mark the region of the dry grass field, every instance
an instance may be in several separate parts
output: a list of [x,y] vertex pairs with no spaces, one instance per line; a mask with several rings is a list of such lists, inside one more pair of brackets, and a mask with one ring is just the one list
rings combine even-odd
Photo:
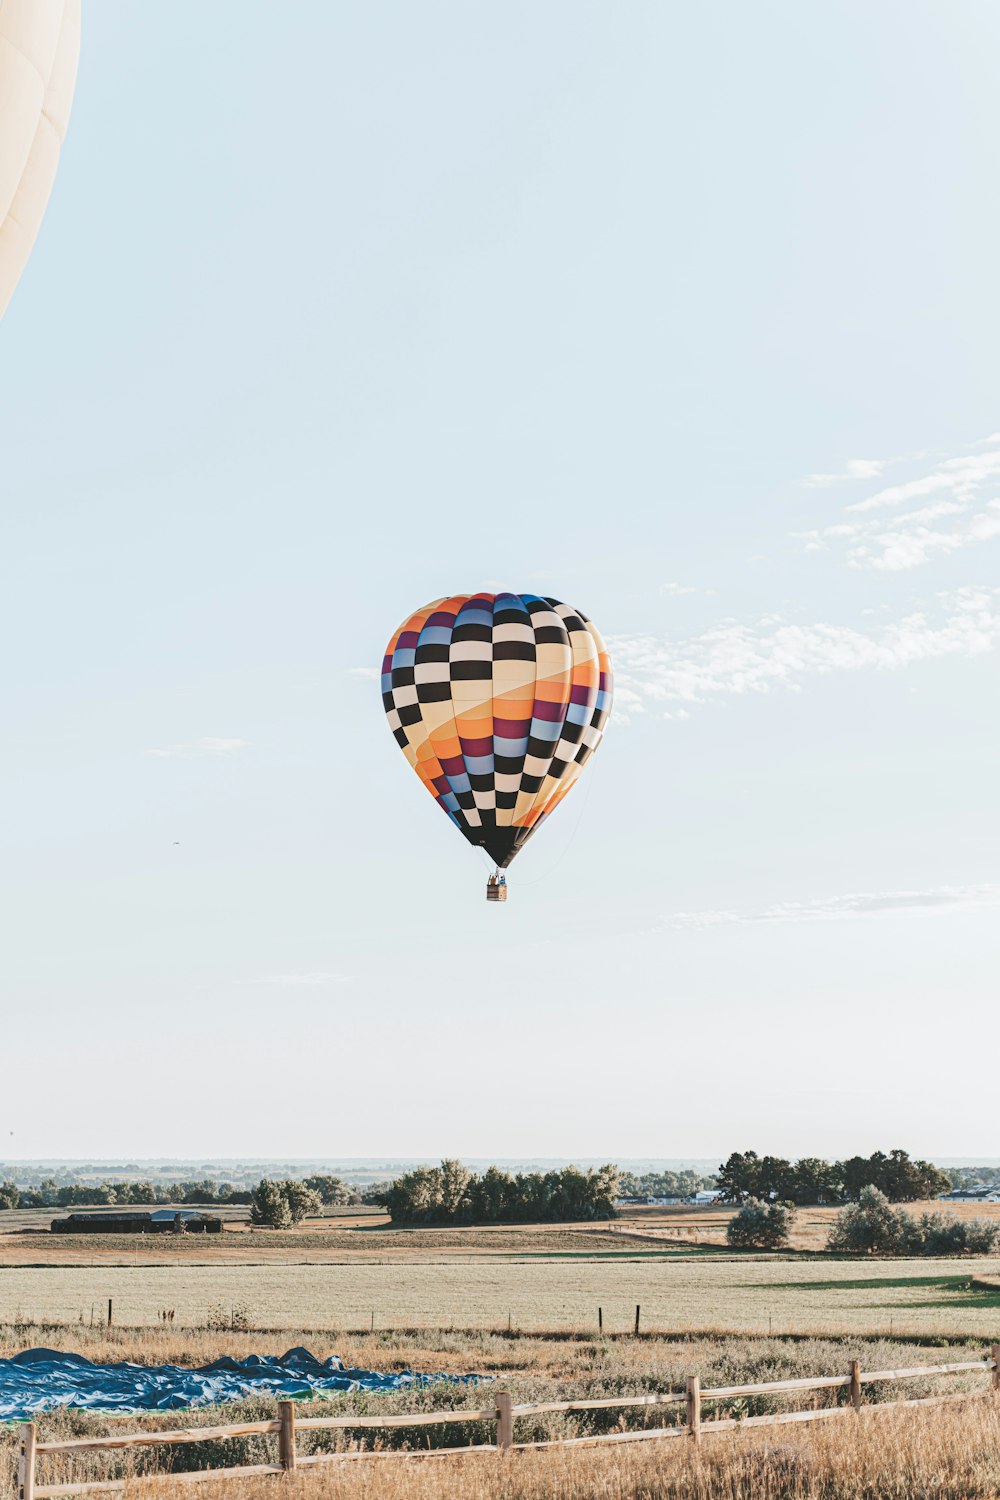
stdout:
[[[521,1454],[502,1459],[492,1455],[457,1459],[359,1462],[277,1480],[214,1481],[198,1486],[198,1493],[211,1500],[243,1500],[425,1500],[995,1500],[1000,1493],[1000,1417],[994,1404],[978,1401],[965,1407],[871,1415],[806,1433],[783,1428],[780,1441],[749,1431],[713,1439],[696,1452],[683,1443],[645,1444]],[[169,1480],[139,1482],[127,1492],[137,1499],[156,1500],[172,1492]]]
[[[380,1217],[316,1219],[288,1233],[253,1232],[234,1222],[218,1237],[55,1237],[31,1217],[0,1237],[0,1358],[39,1343],[103,1359],[200,1364],[224,1354],[279,1353],[297,1343],[365,1368],[479,1375],[502,1380],[517,1401],[597,1397],[677,1388],[689,1372],[715,1384],[842,1372],[853,1356],[872,1369],[975,1357],[1000,1336],[999,1260],[845,1260],[819,1255],[833,1211],[812,1209],[800,1215],[796,1250],[785,1256],[737,1255],[723,1247],[729,1210],[650,1209],[608,1225],[547,1225],[486,1229],[392,1230]],[[960,1405],[881,1415],[812,1428],[712,1437],[698,1455],[682,1443],[463,1459],[360,1461],[286,1480],[211,1482],[198,1491],[210,1496],[263,1500],[270,1494],[313,1500],[403,1499],[610,1500],[752,1500],[1000,1497],[999,1402],[980,1396]],[[174,1462],[183,1468],[267,1461],[269,1438],[178,1449],[94,1456],[69,1468],[51,1460],[52,1482],[118,1473],[135,1493],[170,1493],[170,1479],[142,1478],[143,1465]],[[394,1395],[348,1395],[311,1407],[313,1411],[404,1411],[483,1404],[483,1387],[433,1387]],[[621,1413],[526,1418],[518,1434],[524,1441],[586,1434],[619,1424]],[[129,1426],[199,1425],[272,1416],[274,1404],[264,1399],[214,1411],[128,1417]],[[122,1418],[55,1412],[41,1418],[42,1435],[80,1436],[113,1430]],[[0,1439],[0,1496],[13,1478],[13,1434]],[[245,1332],[212,1329],[229,1310],[250,1324]],[[421,1429],[434,1445],[455,1441],[454,1429]],[[410,1435],[386,1428],[376,1440],[396,1446]],[[469,1441],[491,1441],[491,1430],[462,1429]],[[934,1379],[892,1394],[925,1395]],[[631,1337],[636,1303],[641,1306],[642,1338]],[[102,1327],[109,1297],[114,1301],[115,1328]],[[982,1389],[983,1376],[969,1376],[957,1388]],[[604,1309],[604,1337],[597,1337],[597,1307]]]
[[547,1225],[486,1229],[419,1229],[413,1230],[318,1228],[313,1220],[288,1232],[244,1229],[216,1235],[56,1235],[30,1230],[0,1235],[0,1267],[21,1265],[160,1264],[280,1264],[408,1261],[426,1259],[429,1252],[437,1259],[618,1255],[628,1251],[665,1255],[693,1252],[698,1246],[672,1244],[640,1230],[624,1233],[606,1226]]
[[[466,1500],[550,1500],[554,1497],[633,1500],[697,1497],[709,1500],[785,1500],[793,1496],[845,1500],[982,1497],[1000,1495],[1000,1404],[987,1394],[982,1374],[926,1378],[891,1388],[866,1387],[868,1400],[965,1390],[969,1403],[933,1409],[845,1418],[832,1426],[707,1437],[699,1455],[686,1442],[451,1460],[363,1460],[289,1479],[216,1481],[198,1491],[223,1500],[262,1500],[291,1496],[299,1500],[444,1500],[445,1496]],[[437,1386],[390,1395],[346,1394],[327,1401],[301,1404],[301,1415],[414,1411],[491,1405],[495,1378],[518,1402],[609,1397],[678,1389],[695,1372],[709,1385],[842,1373],[854,1356],[868,1369],[922,1365],[983,1355],[979,1342],[937,1349],[897,1340],[739,1338],[713,1339],[508,1337],[502,1333],[363,1334],[331,1340],[292,1326],[270,1336],[166,1330],[0,1329],[0,1355],[29,1341],[81,1350],[93,1358],[200,1363],[224,1353],[275,1352],[306,1341],[322,1356],[334,1349],[351,1365],[481,1373],[488,1384],[461,1388]],[[41,1479],[56,1483],[136,1474],[133,1495],[174,1493],[169,1477],[155,1484],[139,1477],[144,1466],[175,1465],[178,1469],[268,1461],[274,1439],[255,1437],[170,1449],[131,1450],[49,1461]],[[40,1440],[131,1430],[213,1425],[221,1413],[207,1409],[196,1412],[159,1412],[124,1418],[69,1412],[47,1414],[39,1421]],[[522,1442],[588,1435],[644,1425],[642,1414],[603,1411],[520,1418],[517,1436]],[[491,1441],[491,1429],[471,1424],[466,1428],[421,1428],[421,1439],[435,1445]],[[13,1493],[15,1433],[0,1434],[0,1494]],[[254,1420],[273,1415],[273,1403],[263,1399],[227,1409],[222,1421]],[[412,1436],[398,1429],[380,1429],[366,1435],[376,1447],[400,1447]],[[756,1397],[722,1413],[774,1411],[775,1397]],[[301,1434],[300,1452],[334,1441],[331,1434]],[[810,1392],[791,1406],[827,1400]]]
[[[281,1500],[995,1500],[1000,1493],[1000,1416],[992,1403],[976,1402],[964,1408],[861,1416],[849,1430],[846,1423],[803,1433],[782,1431],[780,1443],[750,1431],[712,1440],[696,1453],[682,1443],[644,1444],[523,1454],[501,1459],[487,1454],[479,1458],[355,1463],[279,1481]],[[238,1481],[239,1500],[268,1500],[275,1495],[275,1480]],[[232,1500],[233,1482],[214,1481],[198,1487],[207,1500]],[[170,1483],[146,1481],[129,1492],[153,1500],[171,1492]]]
[[[727,1226],[735,1210],[725,1206],[701,1208],[679,1205],[675,1207],[646,1206],[623,1209],[622,1216],[616,1223],[617,1232],[629,1235],[637,1233],[680,1244],[725,1246]],[[813,1206],[796,1210],[795,1224],[790,1243],[790,1249],[807,1252],[823,1251],[838,1208]],[[962,1219],[983,1218],[1000,1221],[1000,1204],[959,1202],[949,1203],[932,1200],[905,1205],[906,1211],[918,1216],[925,1212],[948,1212]]]
[[[224,1229],[222,1235],[92,1236],[55,1236],[47,1231],[55,1211],[34,1209],[0,1213],[0,1267],[16,1265],[121,1263],[126,1260],[146,1264],[188,1262],[238,1264],[411,1260],[422,1260],[432,1250],[436,1259],[672,1252],[726,1249],[726,1229],[734,1211],[726,1207],[697,1208],[678,1206],[626,1208],[618,1220],[589,1225],[575,1223],[465,1228],[391,1229],[387,1215],[377,1210],[352,1208],[308,1220],[290,1232],[251,1230],[244,1209],[223,1209]],[[837,1209],[815,1207],[798,1210],[790,1248],[797,1253],[822,1253]],[[1000,1204],[944,1204],[944,1208],[962,1218],[986,1217],[1000,1220]],[[913,1214],[942,1210],[937,1201],[909,1205]]]
[[923,1335],[974,1335],[990,1340],[1000,1332],[1000,1295],[974,1289],[969,1281],[997,1272],[996,1260],[933,1260],[887,1261],[735,1258],[709,1255],[660,1259],[437,1259],[431,1250],[421,1259],[369,1262],[269,1265],[74,1265],[0,1268],[0,1320],[90,1324],[92,1312],[101,1321],[111,1297],[117,1322],[154,1325],[161,1310],[172,1309],[180,1326],[203,1327],[214,1309],[243,1306],[253,1327],[357,1330],[417,1328],[506,1328],[521,1330],[593,1330],[602,1306],[606,1331],[628,1331],[639,1303],[643,1328],[670,1331],[794,1332],[799,1334],[901,1332]]

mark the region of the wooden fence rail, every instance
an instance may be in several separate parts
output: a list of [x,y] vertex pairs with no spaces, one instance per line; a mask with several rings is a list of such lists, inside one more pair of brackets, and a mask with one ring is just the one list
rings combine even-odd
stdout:
[[[700,1444],[703,1434],[744,1427],[810,1422],[850,1416],[862,1408],[862,1386],[868,1384],[967,1372],[990,1373],[993,1394],[1000,1395],[1000,1344],[993,1344],[988,1359],[863,1372],[856,1360],[845,1375],[812,1377],[702,1389],[698,1375],[687,1378],[685,1390],[634,1397],[513,1404],[510,1393],[498,1392],[495,1406],[473,1410],[455,1410],[381,1416],[297,1417],[293,1401],[279,1401],[275,1420],[38,1443],[35,1422],[21,1423],[18,1474],[18,1500],[29,1500],[123,1490],[129,1481],[122,1479],[48,1485],[36,1483],[38,1458],[143,1446],[184,1444],[262,1434],[278,1436],[277,1463],[170,1473],[171,1484],[266,1474],[286,1474],[300,1468],[356,1460],[448,1456],[682,1438]],[[364,1450],[304,1455],[297,1452],[297,1431],[414,1427],[489,1421],[495,1425],[495,1442],[451,1448],[376,1451]],[[684,1406],[685,1421],[676,1425],[519,1444],[514,1441],[515,1418],[553,1412],[582,1412],[613,1408],[648,1408],[663,1405]],[[745,1417],[719,1417],[703,1420],[703,1405],[750,1396],[792,1394],[846,1388],[850,1399],[847,1405]],[[970,1398],[967,1392],[880,1403],[876,1409],[920,1406]]]

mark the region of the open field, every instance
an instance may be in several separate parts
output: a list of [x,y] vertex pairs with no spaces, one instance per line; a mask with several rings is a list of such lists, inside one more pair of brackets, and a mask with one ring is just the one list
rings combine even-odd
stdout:
[[[380,1210],[350,1208],[307,1220],[290,1231],[252,1230],[243,1209],[210,1209],[224,1218],[222,1235],[167,1235],[52,1235],[47,1229],[53,1217],[62,1216],[49,1209],[16,1210],[0,1214],[0,1265],[117,1263],[126,1258],[144,1264],[184,1261],[256,1264],[297,1261],[338,1263],[347,1260],[420,1260],[431,1250],[437,1259],[468,1259],[493,1256],[574,1255],[711,1250],[726,1250],[726,1228],[735,1210],[727,1207],[696,1208],[685,1206],[628,1208],[618,1220],[589,1224],[542,1224],[396,1229]],[[822,1253],[838,1209],[814,1206],[798,1210],[790,1248],[800,1253]],[[944,1210],[964,1219],[983,1217],[1000,1221],[1000,1204],[945,1204],[933,1200],[906,1206],[914,1214]]]
[[[735,1211],[732,1207],[716,1206],[698,1208],[686,1205],[664,1207],[648,1206],[623,1208],[617,1229],[624,1234],[636,1233],[682,1243],[724,1246],[726,1242],[726,1228]],[[795,1224],[789,1245],[793,1250],[819,1252],[823,1250],[838,1211],[837,1207],[809,1206],[795,1210]],[[1000,1222],[1000,1203],[945,1202],[930,1200],[900,1206],[913,1215],[937,1212],[950,1213],[961,1219],[983,1218]]]
[[[280,1353],[297,1343],[363,1368],[480,1375],[501,1381],[517,1401],[589,1399],[676,1389],[690,1372],[715,1385],[843,1372],[854,1356],[873,1369],[979,1357],[1000,1335],[1000,1260],[845,1260],[819,1255],[833,1210],[803,1212],[797,1252],[782,1256],[737,1255],[722,1246],[729,1210],[646,1209],[610,1225],[544,1225],[474,1229],[392,1230],[377,1218],[315,1220],[285,1233],[254,1232],[233,1223],[222,1236],[55,1237],[30,1220],[0,1242],[0,1358],[33,1344],[75,1350],[92,1358],[201,1365],[223,1354]],[[504,1500],[682,1500],[910,1500],[1000,1498],[1000,1403],[979,1394],[968,1403],[837,1423],[837,1430],[785,1428],[710,1438],[699,1456],[682,1443],[613,1449],[559,1450],[515,1457],[352,1465],[288,1478],[210,1482],[198,1491],[221,1500],[263,1500],[277,1494],[302,1500]],[[198,1467],[268,1461],[270,1438],[256,1437],[189,1448],[123,1451],[76,1461],[49,1460],[51,1481],[136,1475],[132,1493],[171,1494],[170,1482],[140,1478],[148,1466]],[[397,1412],[489,1404],[492,1385],[456,1389],[441,1385],[392,1395],[350,1394],[307,1406],[309,1412]],[[606,1412],[525,1417],[518,1437],[538,1441],[642,1424],[642,1416]],[[212,1412],[156,1413],[126,1419],[131,1427],[185,1426],[271,1418],[274,1403],[263,1398]],[[41,1434],[54,1438],[114,1431],[122,1419],[64,1411],[41,1418]],[[0,1495],[14,1470],[13,1436],[0,1436]],[[208,1329],[228,1309],[241,1309],[248,1331]],[[933,1376],[893,1395],[920,1395],[956,1386]],[[413,1440],[403,1429],[368,1434],[391,1447]],[[454,1442],[454,1430],[421,1428],[421,1441]],[[982,1375],[958,1376],[958,1390],[982,1391]],[[490,1431],[462,1427],[460,1441],[491,1441]],[[102,1328],[109,1296],[114,1300],[115,1328]],[[644,1336],[630,1337],[637,1303]],[[597,1307],[604,1309],[604,1337],[596,1333]],[[174,1323],[157,1323],[162,1310],[173,1310]]]
[[[242,1210],[221,1210],[227,1217],[222,1235],[52,1235],[48,1230],[53,1210],[21,1210],[0,1215],[0,1266],[121,1264],[172,1265],[179,1262],[260,1265],[265,1263],[419,1262],[432,1253],[435,1261],[520,1257],[646,1255],[727,1251],[725,1232],[733,1209],[680,1207],[628,1209],[619,1220],[589,1224],[544,1224],[394,1229],[380,1211],[349,1209],[321,1218],[311,1218],[289,1231],[251,1230]],[[822,1253],[837,1209],[817,1207],[799,1210],[790,1249],[802,1254]],[[943,1206],[961,1218],[985,1217],[1000,1220],[1000,1204],[959,1204]],[[910,1204],[913,1214],[941,1210],[940,1202]]]
[[[988,1484],[1000,1474],[999,1404],[985,1394],[984,1376],[923,1377],[894,1388],[866,1387],[866,1400],[966,1390],[970,1402],[934,1410],[849,1419],[832,1428],[708,1437],[699,1455],[686,1443],[611,1450],[556,1451],[520,1456],[352,1465],[284,1480],[221,1481],[199,1487],[199,1493],[235,1500],[295,1495],[303,1500],[365,1500],[369,1497],[486,1500],[552,1500],[558,1496],[651,1500],[662,1497],[701,1496],[705,1500],[783,1500],[787,1496],[848,1500],[924,1496],[944,1500],[1000,1494]],[[488,1383],[458,1390],[440,1385],[383,1396],[355,1393],[300,1405],[300,1414],[393,1413],[491,1405],[496,1376],[517,1402],[603,1398],[677,1389],[695,1372],[705,1386],[843,1373],[852,1357],[869,1369],[924,1365],[983,1356],[979,1342],[933,1350],[900,1340],[737,1338],[508,1338],[505,1334],[440,1332],[339,1336],[333,1341],[292,1326],[266,1336],[169,1329],[104,1330],[0,1327],[0,1354],[29,1342],[80,1350],[92,1358],[202,1363],[223,1353],[274,1352],[307,1341],[321,1357],[334,1348],[350,1365],[480,1372]],[[189,1467],[267,1461],[273,1439],[252,1437],[182,1448],[126,1451],[47,1461],[50,1482],[133,1474],[146,1465]],[[101,1433],[212,1425],[221,1419],[217,1409],[192,1412],[154,1412],[126,1418],[75,1412],[51,1412],[38,1421],[41,1441]],[[518,1440],[537,1441],[620,1430],[621,1411],[534,1414],[519,1421]],[[224,1421],[250,1421],[273,1416],[274,1402],[261,1399],[225,1409]],[[0,1494],[12,1492],[15,1432],[0,1435]],[[405,1429],[379,1429],[367,1438],[393,1448],[413,1439]],[[437,1446],[456,1441],[456,1429],[421,1428],[421,1439]],[[785,1406],[826,1404],[839,1398],[805,1392],[782,1400]],[[763,1396],[741,1404],[745,1415],[774,1409],[775,1397]],[[459,1441],[490,1441],[489,1431],[471,1423]],[[301,1437],[303,1445],[346,1441],[318,1435]],[[624,1413],[626,1427],[642,1427],[642,1413]],[[152,1493],[172,1493],[169,1479]]]
[[338,1263],[355,1260],[379,1262],[453,1258],[618,1255],[631,1252],[690,1255],[699,1246],[670,1244],[655,1235],[639,1231],[624,1234],[605,1226],[526,1226],[522,1228],[387,1230],[317,1229],[313,1220],[292,1231],[245,1230],[213,1235],[58,1235],[24,1231],[0,1236],[0,1267],[18,1265],[57,1265],[130,1262],[171,1265],[180,1262],[236,1264],[293,1263]]
[[347,1262],[337,1265],[291,1264],[276,1266],[230,1265],[0,1267],[0,1320],[89,1323],[93,1308],[101,1318],[109,1297],[114,1298],[116,1319],[124,1323],[155,1323],[160,1309],[175,1309],[178,1324],[203,1327],[213,1306],[246,1305],[253,1326],[350,1329],[376,1328],[502,1328],[508,1323],[520,1330],[592,1330],[600,1305],[607,1330],[629,1330],[637,1303],[642,1306],[642,1327],[676,1331],[792,1332],[801,1333],[906,1331],[920,1334],[975,1335],[990,1340],[1000,1334],[1000,1296],[970,1288],[970,1279],[997,1272],[997,1260],[765,1260],[708,1256],[661,1259],[460,1261],[424,1259],[390,1263]]

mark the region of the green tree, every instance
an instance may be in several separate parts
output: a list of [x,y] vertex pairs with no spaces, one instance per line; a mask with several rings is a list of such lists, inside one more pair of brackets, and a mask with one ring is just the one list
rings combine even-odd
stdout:
[[58,1202],[59,1183],[53,1178],[45,1178],[39,1184],[35,1192],[37,1202],[40,1207],[55,1207]]
[[907,1152],[895,1148],[889,1153],[884,1172],[884,1190],[892,1202],[909,1202],[936,1197],[950,1188],[950,1178],[931,1163],[923,1160],[911,1160]]
[[689,1169],[678,1171],[665,1170],[660,1172],[633,1173],[626,1172],[620,1173],[619,1192],[624,1197],[687,1197],[702,1189],[713,1188],[717,1185],[715,1176],[703,1176]]
[[928,1161],[910,1159],[908,1153],[897,1148],[887,1154],[878,1150],[868,1158],[854,1156],[840,1165],[845,1197],[857,1200],[866,1187],[876,1187],[892,1202],[910,1202],[935,1197],[948,1190],[951,1184],[948,1176]]
[[565,1220],[582,1221],[614,1217],[619,1187],[618,1169],[612,1164],[585,1171],[573,1166],[545,1173],[522,1173],[513,1178],[494,1167],[478,1178],[452,1158],[435,1168],[420,1167],[401,1175],[389,1188],[378,1190],[378,1201],[384,1201],[395,1223],[522,1222]]
[[197,1181],[187,1181],[178,1183],[175,1190],[176,1200],[184,1204],[213,1204],[216,1200],[216,1185],[214,1181],[208,1178]]
[[473,1174],[457,1159],[443,1159],[440,1166],[441,1188],[441,1207],[442,1215],[447,1222],[454,1222],[466,1216],[469,1206],[469,1190]]
[[749,1198],[759,1196],[760,1179],[759,1174],[759,1159],[755,1151],[733,1152],[720,1167],[716,1177],[716,1184],[724,1201],[731,1203],[740,1203]]
[[351,1196],[340,1178],[335,1176],[319,1174],[308,1176],[304,1179],[305,1186],[317,1193],[323,1205],[334,1205],[344,1203]]
[[726,1202],[740,1203],[750,1198],[765,1200],[773,1197],[784,1200],[791,1196],[794,1182],[794,1174],[790,1163],[785,1159],[772,1156],[759,1157],[753,1150],[733,1153],[720,1168],[716,1178],[716,1184]]
[[17,1186],[13,1181],[8,1180],[0,1183],[0,1210],[8,1210],[17,1209],[20,1205],[21,1194]]
[[499,1223],[510,1218],[513,1208],[513,1180],[509,1174],[492,1165],[481,1176],[473,1178],[469,1191],[470,1217],[475,1223]]
[[797,1160],[791,1172],[788,1196],[794,1204],[826,1204],[839,1202],[841,1195],[841,1177],[839,1167],[821,1159],[808,1157]]
[[285,1198],[292,1224],[296,1224],[309,1215],[321,1213],[322,1202],[319,1194],[303,1182],[289,1179],[280,1181],[277,1185]]
[[592,1211],[591,1216],[596,1219],[612,1218],[616,1216],[616,1202],[620,1194],[620,1175],[616,1165],[608,1163],[589,1173],[589,1205]]
[[885,1193],[875,1186],[862,1187],[857,1202],[849,1204],[838,1213],[828,1240],[827,1249],[834,1252],[897,1254],[906,1247],[909,1216],[894,1209]]
[[156,1195],[152,1184],[147,1181],[136,1181],[127,1185],[128,1197],[122,1200],[135,1205],[153,1205],[156,1201]]
[[440,1221],[443,1186],[439,1168],[420,1166],[398,1178],[386,1193],[386,1205],[394,1222],[418,1223]]
[[266,1179],[262,1179],[252,1194],[250,1221],[255,1226],[281,1229],[290,1227],[292,1223],[292,1216],[288,1200],[280,1183]]
[[784,1204],[776,1202],[766,1203],[756,1199],[748,1199],[727,1226],[727,1242],[735,1248],[748,1248],[774,1250],[787,1246],[794,1219],[794,1212]]

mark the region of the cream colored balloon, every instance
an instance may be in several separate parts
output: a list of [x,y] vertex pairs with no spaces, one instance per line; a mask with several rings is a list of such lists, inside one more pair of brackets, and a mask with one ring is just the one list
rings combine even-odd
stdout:
[[70,113],[78,62],[80,34],[80,0],[0,0],[0,318],[4,312],[31,251],[49,198]]

